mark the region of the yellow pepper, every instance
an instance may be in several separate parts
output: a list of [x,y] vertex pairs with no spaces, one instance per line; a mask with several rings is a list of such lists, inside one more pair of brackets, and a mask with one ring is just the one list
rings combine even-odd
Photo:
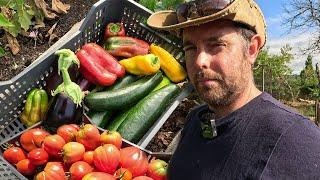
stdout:
[[136,56],[126,59],[119,61],[120,64],[124,66],[125,70],[130,73],[136,75],[149,75],[154,74],[159,71],[160,67],[160,61],[158,57],[153,54],[148,54],[146,55],[140,55]]
[[169,79],[173,82],[177,83],[182,81],[187,78],[187,74],[185,70],[181,64],[167,51],[159,46],[155,45],[156,44],[151,44],[150,48],[150,52],[155,55],[159,57],[160,61],[160,64],[161,68]]

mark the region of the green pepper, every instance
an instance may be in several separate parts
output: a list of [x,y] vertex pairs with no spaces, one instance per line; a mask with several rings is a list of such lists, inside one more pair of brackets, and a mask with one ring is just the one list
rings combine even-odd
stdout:
[[46,111],[47,111],[48,107],[48,96],[45,90],[41,89],[35,89],[31,90],[27,96],[27,97],[24,110],[21,115],[20,118],[22,123],[28,127],[29,127],[42,120],[44,120]]

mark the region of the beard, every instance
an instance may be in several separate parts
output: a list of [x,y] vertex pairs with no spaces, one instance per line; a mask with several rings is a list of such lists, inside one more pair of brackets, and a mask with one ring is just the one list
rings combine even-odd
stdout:
[[[210,70],[203,70],[197,73],[195,77],[193,83],[194,81],[195,88],[201,99],[205,101],[210,106],[225,106],[229,105],[235,101],[241,94],[245,89],[248,83],[251,78],[251,66],[243,60],[243,62],[240,67],[236,69],[230,74],[226,77],[221,77],[223,76]],[[205,84],[202,80],[209,80],[210,82]]]

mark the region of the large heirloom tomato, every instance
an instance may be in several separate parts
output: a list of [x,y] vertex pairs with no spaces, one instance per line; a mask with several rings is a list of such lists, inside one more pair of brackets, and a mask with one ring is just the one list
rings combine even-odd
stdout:
[[155,180],[147,176],[139,176],[132,179],[135,180]]
[[48,154],[53,156],[55,157],[59,157],[64,145],[65,145],[65,141],[64,140],[61,136],[57,135],[50,135],[45,138],[43,142],[43,147],[46,152],[48,152]]
[[63,166],[61,162],[48,162],[45,167],[43,171],[39,173],[35,176],[35,180],[66,180],[65,172]]
[[17,147],[10,147],[10,148],[4,151],[3,154],[4,159],[6,159],[9,163],[14,164],[15,164],[24,159],[26,159],[26,156],[24,152],[21,148]]
[[104,145],[99,147],[95,149],[93,159],[95,167],[100,171],[106,172],[112,174],[114,173],[117,168],[119,164],[120,157],[120,153],[116,146],[115,146],[111,144],[106,144]]
[[76,162],[80,160],[82,160],[83,156],[85,152],[85,147],[81,144],[77,142],[70,142],[66,144],[63,147],[62,154],[63,152],[63,159],[64,163],[69,164]]
[[20,143],[23,148],[27,151],[30,151],[37,148],[40,148],[42,143],[45,138],[45,137],[49,135],[49,133],[42,129],[38,128],[33,128],[35,129],[31,129],[23,133],[20,137]]
[[92,172],[88,174],[83,177],[82,180],[116,180],[116,178],[111,175],[107,173],[99,172]]
[[73,163],[71,166],[69,170],[70,172],[70,180],[80,180],[87,174],[93,171],[93,168],[87,163],[83,161],[80,161]]
[[60,126],[57,130],[57,134],[61,136],[65,141],[67,143],[73,141],[75,141],[76,133],[78,132],[80,128],[75,124],[66,124],[68,125],[64,125]]
[[120,150],[120,166],[127,169],[132,173],[133,177],[144,175],[147,171],[148,167],[148,160],[146,154],[138,148],[133,146],[129,146],[131,147],[127,147]]
[[80,129],[77,133],[76,137],[76,141],[84,145],[86,150],[93,150],[100,145],[100,135],[99,131],[95,126],[90,124],[86,124],[85,126]]

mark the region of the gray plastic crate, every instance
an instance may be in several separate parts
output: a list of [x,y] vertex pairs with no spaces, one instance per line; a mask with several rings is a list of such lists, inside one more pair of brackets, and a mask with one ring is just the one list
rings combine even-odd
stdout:
[[[154,42],[167,50],[176,58],[183,63],[183,53],[180,39],[167,38],[162,34],[153,30],[145,25],[146,19],[152,12],[132,0],[101,0],[92,7],[79,30],[71,36],[62,44],[53,48],[48,51],[38,60],[32,64],[17,76],[8,81],[0,82],[0,144],[8,140],[27,128],[19,122],[19,116],[23,109],[27,93],[34,87],[46,87],[45,80],[53,71],[53,65],[58,60],[54,53],[57,49],[68,48],[75,51],[87,42],[95,42],[99,43],[102,39],[105,25],[110,22],[116,22],[123,21],[128,35],[134,37],[150,42]],[[138,144],[141,148],[145,148],[166,120],[178,105],[192,90],[191,86],[187,85],[173,103],[163,114]],[[15,176],[16,171],[11,171],[6,163],[0,155],[0,179],[22,179]]]

